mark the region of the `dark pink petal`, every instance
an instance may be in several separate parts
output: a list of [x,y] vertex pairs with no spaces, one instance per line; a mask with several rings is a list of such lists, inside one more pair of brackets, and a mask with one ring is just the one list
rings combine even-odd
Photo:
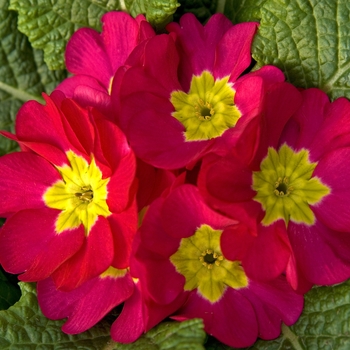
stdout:
[[126,130],[124,129],[132,148],[137,156],[142,160],[157,167],[167,169],[174,169],[186,166],[190,162],[198,159],[203,152],[210,146],[211,142],[207,141],[186,142],[183,135],[184,129],[183,125],[171,116],[172,106],[170,102],[144,92],[143,97],[130,96],[126,102],[128,107],[122,111],[128,115],[129,123]]
[[222,298],[217,302],[213,304],[200,296],[195,291],[191,292],[187,302],[172,318],[179,320],[183,320],[195,318],[202,318],[204,322],[204,327],[206,332],[225,344],[234,347],[246,347],[251,345],[256,341],[258,334],[258,327],[257,318],[253,307],[250,302],[239,290],[235,290],[228,287]]
[[135,190],[132,186],[135,181],[135,174],[136,170],[135,159],[134,155],[130,151],[129,155],[125,156],[121,161],[118,168],[115,172],[110,179],[108,183],[107,188],[109,194],[107,199],[107,203],[109,208],[111,212],[119,213],[125,209],[133,200],[135,195]]
[[204,168],[200,177],[204,176],[205,182],[205,187],[210,195],[226,202],[241,202],[250,200],[255,196],[256,192],[252,190],[252,171],[243,163],[239,159],[229,156],[211,163],[210,166]]
[[104,86],[101,85],[97,79],[90,76],[81,74],[76,76],[69,77],[65,79],[57,86],[55,90],[59,90],[63,92],[67,98],[74,98],[75,96],[75,89],[79,86],[84,86],[84,88],[90,88],[96,91],[102,92],[106,93],[107,91]]
[[114,246],[112,234],[110,226],[106,218],[99,216],[96,222],[90,231],[79,251],[71,258],[64,263],[56,270],[52,276],[55,283],[56,287],[63,291],[69,291],[82,285],[84,282],[97,276],[104,272],[112,263],[114,251],[113,246]]
[[251,46],[254,35],[257,29],[258,23],[244,23],[236,24],[225,33],[217,46],[216,50],[214,74],[215,78],[222,78],[226,76],[230,76],[230,81],[233,82],[237,79],[250,64],[252,59],[251,54]]
[[144,162],[137,158],[137,176],[138,182],[137,201],[139,210],[150,204],[151,202],[160,196],[165,189],[170,187],[175,180],[175,175],[169,171],[156,168]]
[[277,277],[284,272],[289,261],[291,249],[286,232],[285,224],[283,220],[280,220],[268,226],[259,225],[258,227],[257,236],[253,245],[251,245],[245,257],[242,261],[242,264],[248,276],[253,279],[260,281],[265,281],[273,279]]
[[237,222],[213,211],[205,204],[197,188],[192,185],[183,185],[176,188],[165,200],[161,212],[161,218],[164,229],[170,237],[179,238],[179,239],[192,236],[201,225],[206,224],[215,229],[222,229]]
[[143,41],[151,38],[156,35],[154,30],[150,24],[149,24],[144,16],[145,15],[139,15],[134,18],[139,25],[139,30],[138,41],[139,43]]
[[349,184],[350,172],[350,148],[342,148],[327,153],[319,162],[314,171],[313,177],[319,177],[323,184],[329,187],[331,193],[323,198],[320,202],[312,206],[312,209],[321,222],[330,228],[337,231],[349,232],[350,222],[349,200],[350,196],[350,188]]
[[123,310],[117,319],[113,324],[111,328],[111,335],[113,340],[122,343],[129,343],[138,339],[142,333],[146,332],[180,308],[185,302],[187,297],[187,293],[184,293],[172,303],[167,305],[160,305],[155,303],[151,300],[145,298],[144,294],[140,286],[140,282],[138,282],[135,287],[136,287],[132,296],[125,302]]
[[291,256],[285,272],[287,280],[289,284],[296,292],[300,294],[304,294],[308,292],[313,286],[313,283],[310,282],[304,274],[300,266],[298,265],[295,257],[293,251],[291,251]]
[[0,158],[0,210],[2,214],[13,213],[25,209],[44,208],[45,204],[42,197],[48,188],[61,178],[57,170],[48,162],[42,158],[34,154],[27,152],[19,152],[6,155]]
[[[345,98],[339,98],[330,104],[326,95],[324,97],[324,107],[324,114],[325,118],[321,128],[319,128],[319,132],[315,135],[313,142],[309,147],[312,160],[319,160],[325,152],[328,152],[332,150],[336,150],[337,148],[348,147],[350,146],[350,128],[349,124],[350,118],[350,102]],[[319,119],[318,124],[322,123]],[[308,133],[306,129],[304,133]]]
[[133,152],[130,147],[127,140],[125,135],[118,126],[111,122],[106,119],[103,115],[92,109],[91,112],[91,117],[93,118],[96,130],[95,149],[94,154],[98,154],[104,157],[112,170],[113,171],[117,170],[118,167],[124,167],[126,159],[133,164],[136,162],[133,159]]
[[296,264],[310,283],[321,285],[329,285],[342,282],[349,278],[350,272],[350,266],[349,259],[344,260],[339,254],[338,249],[343,254],[344,248],[337,247],[332,237],[335,234],[340,234],[344,237],[343,242],[338,238],[338,244],[343,244],[349,247],[349,239],[342,233],[336,233],[330,230],[317,220],[315,224],[311,226],[290,222],[288,228],[288,232],[290,243],[294,253]]
[[139,229],[139,234],[142,239],[142,243],[139,244],[141,250],[145,249],[160,255],[165,259],[166,259],[170,256],[176,252],[180,244],[179,238],[174,238],[170,236],[166,235],[165,230],[162,224],[162,219],[161,212],[164,201],[163,197],[158,199],[154,201],[147,211],[143,220],[142,224]]
[[49,208],[31,209],[20,211],[7,219],[0,233],[0,260],[2,265],[6,271],[17,274],[24,272],[18,279],[29,282],[41,280],[46,278],[50,275],[61,265],[77,252],[83,244],[84,238],[83,227],[71,230],[67,230],[59,234],[55,233],[55,222],[60,211]]
[[118,68],[124,64],[127,58],[130,53],[138,43],[139,26],[135,19],[125,12],[120,12],[113,11],[105,14],[101,19],[103,27],[101,36],[104,43],[104,46],[111,64],[113,74]]
[[63,325],[62,329],[65,333],[74,334],[84,332],[93,326],[107,314],[110,310],[130,297],[133,292],[134,284],[129,274],[125,276],[117,278],[109,277],[97,277],[84,283],[83,285],[69,292],[65,292],[57,290],[51,278],[39,282],[37,286],[38,292],[38,299],[41,310],[46,317],[56,320],[68,317],[68,321]]
[[[302,148],[309,148],[313,141],[325,118],[325,110],[330,104],[328,96],[321,90],[313,88],[301,92],[302,99],[302,104],[298,109],[291,119],[290,123],[297,123],[298,127],[298,134],[293,140],[293,137],[288,135],[289,133],[289,122],[286,127],[285,134],[281,141],[282,143],[285,139],[290,140],[288,144],[294,149],[298,150]],[[317,138],[317,144],[319,144],[320,138]],[[290,132],[294,132],[292,128]]]
[[65,57],[67,69],[74,74],[79,74],[88,75],[93,77],[102,83],[105,88],[108,89],[109,84],[114,72],[107,53],[102,39],[99,33],[92,29],[88,28],[81,28],[75,32],[67,44]]
[[135,285],[134,291],[130,298],[125,301],[122,311],[118,317],[114,322],[111,327],[111,335],[113,340],[120,343],[130,343],[136,341],[145,331],[145,324],[148,320],[144,319],[143,309],[143,305],[142,294],[139,288]]
[[247,254],[250,248],[255,242],[256,236],[256,232],[251,230],[248,226],[241,222],[240,222],[235,225],[231,225],[224,230],[221,236],[221,248],[223,255],[227,258],[232,261],[236,261],[237,260],[242,261]]
[[44,106],[35,101],[28,101],[22,106],[18,113],[16,121],[16,134],[19,141],[33,142],[47,144],[51,145],[65,152],[69,149],[72,148],[65,133],[62,123],[62,115],[52,99],[48,96],[44,95],[47,104]]
[[256,161],[259,162],[266,156],[268,147],[273,147],[277,149],[279,144],[282,131],[289,119],[301,104],[302,102],[302,97],[299,91],[292,84],[284,83],[277,83],[270,87],[265,99],[261,121],[261,126],[260,133],[261,135],[259,148],[255,156]]
[[167,30],[176,34],[181,59],[179,68],[181,82],[185,91],[188,91],[192,77],[192,75],[200,75],[205,69],[213,73],[215,61],[215,50],[220,40],[227,31],[232,27],[232,23],[227,18],[221,14],[214,15],[209,19],[208,23],[204,26],[196,19],[194,15],[188,13],[181,17],[180,24],[175,23],[171,23],[167,26]]
[[114,213],[107,218],[112,231],[114,246],[114,257],[111,265],[116,268],[121,269],[127,268],[130,263],[130,256],[133,239],[136,233],[138,220],[137,213],[136,203],[134,199],[134,202],[130,206],[130,207],[120,213]]
[[255,309],[259,325],[259,337],[266,340],[273,339],[279,336],[281,329],[282,320],[287,325],[291,325],[297,321],[303,309],[303,296],[298,294],[293,291],[283,276],[282,276],[267,283],[258,283],[254,281],[250,281],[248,288],[242,290],[242,292],[250,301]]
[[63,114],[62,123],[63,123],[64,131],[72,146],[82,154],[86,154],[89,158],[93,150],[94,132],[92,125],[89,121],[88,114],[87,110],[83,109],[72,100],[70,99],[66,99],[62,101],[61,110]]

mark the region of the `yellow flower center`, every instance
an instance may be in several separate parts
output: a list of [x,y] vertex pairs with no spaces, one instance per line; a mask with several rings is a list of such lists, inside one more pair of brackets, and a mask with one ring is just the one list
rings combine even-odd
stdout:
[[82,224],[84,225],[86,235],[88,235],[99,215],[106,217],[110,215],[111,213],[106,202],[107,196],[107,185],[110,178],[102,179],[102,173],[97,166],[93,156],[89,165],[83,157],[77,155],[71,151],[67,151],[67,157],[71,166],[56,167],[62,176],[62,180],[59,180],[47,189],[43,197],[45,203],[48,207],[61,210],[57,220],[55,229],[58,234],[68,229],[72,229],[76,228]]
[[269,148],[267,157],[261,163],[259,171],[253,173],[253,183],[252,187],[257,193],[254,199],[261,204],[265,212],[265,216],[262,222],[264,225],[268,225],[282,218],[288,226],[289,220],[299,223],[305,223],[311,226],[315,221],[315,217],[309,205],[321,202],[322,198],[330,193],[330,189],[322,183],[320,179],[312,176],[317,163],[311,163],[309,160],[309,154],[307,150],[303,149],[299,152],[295,152],[285,144],[281,146],[278,152],[274,148]]
[[227,260],[221,253],[220,242],[221,230],[215,230],[207,225],[203,224],[198,228],[193,236],[181,240],[180,246],[176,253],[171,256],[170,260],[175,267],[177,271],[185,277],[186,281],[184,288],[187,292],[196,289],[200,295],[212,303],[217,302],[223,295],[227,287],[238,289],[248,286],[248,280],[242,267],[240,262]]
[[191,83],[190,90],[188,94],[182,91],[173,91],[170,99],[175,109],[172,115],[183,124],[186,130],[184,134],[186,141],[190,141],[207,140],[221,136],[227,129],[235,126],[241,115],[234,103],[235,92],[229,82],[228,84],[229,76],[215,81],[213,75],[206,70],[199,76],[193,76]]

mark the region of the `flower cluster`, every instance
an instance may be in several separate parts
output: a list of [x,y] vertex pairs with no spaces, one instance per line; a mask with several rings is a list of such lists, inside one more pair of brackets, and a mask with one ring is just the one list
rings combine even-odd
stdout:
[[291,326],[298,318],[303,308],[303,294],[313,286],[339,283],[350,277],[350,213],[347,202],[350,189],[350,103],[343,97],[331,103],[325,94],[317,89],[300,90],[285,81],[283,73],[275,67],[268,66],[246,73],[251,64],[251,44],[258,27],[257,23],[233,24],[221,14],[215,14],[204,27],[189,13],[167,27],[167,34],[156,34],[142,15],[133,18],[121,11],[104,14],[102,34],[87,28],[77,30],[66,48],[66,66],[73,76],[63,81],[50,96],[44,96],[46,105],[31,100],[24,104],[17,115],[15,134],[2,131],[3,135],[18,142],[21,151],[0,157],[0,215],[7,219],[0,231],[0,263],[7,272],[18,274],[21,281],[37,282],[39,304],[44,314],[51,319],[69,318],[61,329],[66,333],[75,334],[89,329],[118,304],[125,304],[111,328],[112,339],[119,342],[132,342],[167,317],[180,321],[202,317],[207,332],[229,346],[244,347],[253,344],[257,338],[272,339],[279,335],[282,322]]

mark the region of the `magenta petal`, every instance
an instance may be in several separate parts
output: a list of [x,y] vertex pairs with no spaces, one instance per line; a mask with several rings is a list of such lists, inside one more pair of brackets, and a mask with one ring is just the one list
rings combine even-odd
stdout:
[[298,294],[293,291],[286,281],[284,277],[280,277],[266,283],[257,283],[254,281],[250,281],[249,287],[241,292],[251,301],[254,306],[259,324],[259,337],[268,340],[278,337],[281,331],[281,324],[282,320],[286,325],[291,325],[297,321],[303,309],[303,296]]
[[206,224],[210,226],[214,229],[221,229],[227,226],[235,223],[235,221],[220,215],[209,208],[204,202],[197,188],[192,185],[183,185],[178,187],[165,199],[163,207],[161,211],[161,218],[164,229],[170,237],[179,238],[179,239],[192,236],[201,225]]
[[52,279],[47,279],[38,283],[38,299],[40,307],[44,315],[51,319],[59,319],[68,317],[68,321],[63,325],[62,330],[66,333],[71,334],[75,334],[83,332],[93,326],[113,308],[129,298],[132,293],[134,288],[134,284],[129,274],[124,277],[115,278],[111,277],[97,277],[88,281],[78,288],[68,292],[63,292],[56,289]]
[[337,231],[349,232],[350,222],[349,200],[350,196],[349,177],[350,179],[350,148],[342,148],[328,153],[320,160],[313,173],[313,177],[319,177],[323,184],[329,187],[331,193],[323,198],[320,202],[313,206],[312,209],[315,213],[318,219],[330,228]]
[[258,233],[253,245],[251,245],[245,257],[242,262],[242,264],[248,276],[254,280],[263,281],[274,279],[284,272],[288,263],[290,256],[290,252],[291,250],[289,244],[284,221],[280,220],[269,226],[258,225]]
[[106,89],[98,82],[98,80],[92,77],[85,75],[79,75],[75,76],[69,77],[65,79],[57,86],[55,90],[59,90],[63,92],[67,98],[74,98],[74,93],[76,88],[81,85],[82,86],[91,88],[97,91],[104,92],[106,93]]
[[177,38],[177,42],[180,46],[179,50],[181,59],[180,66],[180,77],[185,91],[188,91],[192,77],[192,74],[199,75],[205,70],[213,72],[215,61],[215,50],[220,40],[227,31],[232,27],[232,23],[227,18],[221,14],[216,14],[211,17],[206,25],[204,27],[193,14],[188,13],[180,18],[180,24],[174,23],[168,24],[167,29],[171,32],[176,33]]
[[222,78],[226,76],[230,76],[230,81],[232,82],[236,80],[250,64],[252,59],[251,56],[251,46],[254,35],[257,29],[258,23],[244,23],[236,24],[226,32],[216,48],[216,56],[214,72],[215,78]]
[[106,218],[99,216],[97,221],[91,229],[82,246],[77,253],[63,264],[55,272],[52,276],[56,286],[63,291],[69,291],[78,287],[86,281],[99,275],[105,271],[112,263],[114,251],[113,248],[113,238],[109,224]]
[[66,230],[60,234],[56,234],[55,229],[55,224],[59,211],[48,208],[41,209],[33,209],[21,211],[7,219],[0,233],[0,260],[2,265],[6,271],[17,274],[24,272],[19,278],[24,281],[36,281],[47,278],[51,274],[68,259],[76,253],[83,244],[84,236],[82,227],[72,230]]
[[100,81],[106,89],[108,89],[109,83],[114,73],[110,64],[108,55],[105,51],[103,42],[99,33],[92,29],[88,28],[82,28],[76,31],[69,41],[66,48],[66,64],[67,68],[71,73],[78,74],[88,75],[93,77]]
[[216,338],[223,343],[233,347],[246,347],[251,345],[255,342],[258,335],[258,329],[257,318],[254,309],[249,301],[238,291],[228,287],[222,298],[217,302],[212,304],[200,296],[195,291],[191,293],[189,298],[185,305],[171,318],[186,320],[184,319],[202,318],[204,322],[205,331]]
[[[319,160],[325,152],[328,152],[335,149],[350,146],[350,103],[348,99],[344,98],[339,98],[330,104],[327,96],[323,96],[324,102],[319,97],[320,103],[323,102],[324,110],[324,121],[319,131],[315,136],[312,143],[309,148],[310,150],[312,160]],[[311,112],[314,119],[318,117],[318,124],[320,124],[322,119],[317,112],[320,109],[317,109]],[[304,132],[307,134],[307,128]],[[314,129],[316,128],[312,125]]]
[[135,286],[133,294],[131,296],[125,303],[122,311],[116,320],[112,325],[111,330],[111,335],[113,340],[117,342],[124,343],[130,343],[136,341],[142,334],[145,330],[145,323],[148,321],[144,319],[143,310],[143,301],[141,291]]
[[210,145],[210,141],[185,142],[183,133],[184,129],[183,125],[171,116],[172,108],[170,102],[148,94],[144,93],[143,100],[134,96],[128,99],[128,110],[122,111],[129,114],[129,122],[128,129],[124,130],[135,153],[142,160],[157,167],[167,169],[174,169],[186,166],[190,162],[196,160],[205,149]]
[[120,213],[116,214],[114,213],[107,218],[112,231],[114,246],[114,256],[113,260],[111,264],[114,268],[123,269],[129,267],[130,261],[129,262],[130,256],[132,243],[137,229],[137,212],[136,203],[134,202],[129,208]]
[[206,172],[200,175],[205,177],[205,185],[209,194],[214,197],[227,202],[239,202],[251,200],[255,195],[255,191],[252,190],[252,171],[244,164],[240,162],[240,159],[231,157],[222,158],[205,168]]
[[44,208],[45,204],[42,197],[48,188],[54,183],[60,179],[58,171],[48,162],[42,158],[34,154],[27,152],[19,152],[6,155],[0,158],[0,211],[3,215],[7,213],[13,213],[24,209],[37,208]]
[[22,106],[18,113],[16,121],[16,134],[19,140],[23,141],[47,144],[51,145],[60,149],[66,151],[70,148],[70,144],[64,131],[61,118],[61,114],[54,102],[50,97],[44,95],[46,102],[45,106],[35,101],[28,101]]
[[[294,253],[296,263],[308,281],[314,284],[323,285],[329,285],[345,281],[350,275],[350,267],[349,258],[345,261],[340,257],[333,240],[331,235],[338,234],[344,234],[332,232],[317,220],[315,224],[311,226],[290,222],[288,228],[288,232],[290,243]],[[338,240],[344,244],[349,247],[348,238],[344,240]],[[341,252],[345,248],[340,248]]]
[[127,58],[130,53],[138,43],[138,35],[139,27],[135,19],[125,12],[119,12],[113,11],[105,14],[102,18],[103,30],[101,35],[111,64],[112,71],[115,72],[118,68],[124,64]]
[[[320,143],[320,139],[322,145],[324,138],[315,137],[325,118],[325,110],[330,104],[328,96],[321,90],[314,88],[300,92],[303,99],[302,104],[293,116],[291,124],[297,122],[298,124],[298,135],[294,139],[288,135],[289,133],[289,123],[286,127],[285,134],[285,138],[291,141],[289,145],[295,149],[310,148],[310,144],[315,140],[316,148]],[[327,149],[331,143],[327,142]],[[329,131],[327,127],[327,135]],[[339,125],[342,130],[343,128]]]

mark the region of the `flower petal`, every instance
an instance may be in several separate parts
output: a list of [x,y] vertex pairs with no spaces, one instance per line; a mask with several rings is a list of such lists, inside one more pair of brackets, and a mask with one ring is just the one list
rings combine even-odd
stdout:
[[84,231],[82,227],[72,230],[67,230],[58,235],[55,231],[55,224],[59,211],[48,208],[41,209],[31,209],[19,211],[18,213],[7,219],[0,233],[0,261],[6,271],[17,274],[24,272],[18,279],[25,281],[36,281],[44,279],[50,275],[76,253],[82,245],[84,240]]

